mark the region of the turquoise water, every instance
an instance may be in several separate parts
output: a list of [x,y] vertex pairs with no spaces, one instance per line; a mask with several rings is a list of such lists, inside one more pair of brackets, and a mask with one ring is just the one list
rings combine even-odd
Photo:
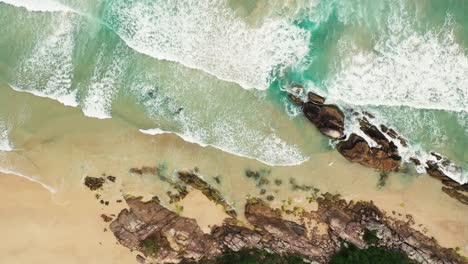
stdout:
[[[57,100],[68,106],[81,108],[84,115],[95,118],[121,117],[149,134],[176,133],[185,140],[205,146],[210,145],[225,151],[273,165],[296,165],[312,158],[317,151],[329,151],[326,147],[311,146],[303,131],[304,125],[299,109],[288,101],[284,92],[292,82],[304,84],[307,89],[325,95],[329,102],[348,108],[370,110],[380,122],[393,127],[410,141],[411,145],[405,152],[406,157],[423,156],[429,151],[436,151],[451,159],[460,167],[456,176],[459,181],[467,181],[468,103],[468,5],[465,1],[415,0],[363,0],[257,1],[190,0],[182,1],[157,1],[13,0],[0,0],[0,80],[14,89]],[[8,139],[9,130],[20,123],[21,113],[5,113],[0,105],[0,148],[6,150],[15,147]],[[348,132],[353,132],[353,121],[347,122]]]

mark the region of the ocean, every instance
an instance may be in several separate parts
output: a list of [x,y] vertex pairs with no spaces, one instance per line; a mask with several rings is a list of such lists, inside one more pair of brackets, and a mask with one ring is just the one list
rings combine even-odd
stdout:
[[[135,0],[122,1],[48,0],[0,0],[0,96],[0,151],[7,152],[22,148],[24,141],[15,142],[25,123],[39,113],[28,111],[28,106],[15,104],[17,93],[29,93],[35,96],[29,103],[34,104],[45,97],[60,102],[64,109],[71,107],[79,108],[84,116],[97,119],[120,119],[141,132],[157,137],[162,134],[173,134],[188,142],[258,161],[267,166],[298,166],[332,150],[333,144],[308,130],[313,130],[302,116],[300,109],[287,99],[287,91],[295,83],[304,85],[306,90],[316,92],[344,109],[366,110],[375,115],[378,121],[392,128],[409,140],[409,147],[402,148],[402,157],[408,161],[410,157],[427,157],[432,150],[448,158],[457,165],[448,175],[460,183],[468,182],[468,54],[468,4],[462,0],[441,1],[435,0],[334,0],[258,1],[208,0],[165,1]],[[347,134],[358,131],[356,120],[349,119],[346,124]]]

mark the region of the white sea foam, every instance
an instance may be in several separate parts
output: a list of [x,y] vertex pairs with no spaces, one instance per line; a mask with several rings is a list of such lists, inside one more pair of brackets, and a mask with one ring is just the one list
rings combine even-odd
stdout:
[[[433,30],[424,34],[412,32],[411,27],[404,19],[390,19],[388,23],[391,30],[380,39],[374,48],[374,52],[360,51],[346,41],[341,42],[341,56],[346,58],[339,64],[340,68],[335,77],[325,82],[329,92],[329,97],[337,101],[341,101],[356,105],[410,106],[414,108],[447,110],[452,111],[468,111],[468,58],[463,50],[455,40],[450,21],[439,31]],[[354,54],[350,58],[345,54]]]
[[51,193],[55,193],[58,191],[55,188],[42,182],[35,176],[28,176],[11,169],[5,168],[0,167],[0,173],[6,174],[10,174],[24,178],[32,182],[38,183],[39,184],[46,189]]
[[64,13],[57,15],[57,26],[53,33],[41,39],[31,53],[25,57],[21,64],[19,65],[15,82],[10,85],[14,90],[28,92],[37,96],[46,97],[56,100],[65,105],[77,107],[78,105],[76,98],[76,91],[71,89],[73,74],[73,53],[75,24],[72,17]]
[[50,0],[0,0],[0,2],[1,2],[18,7],[22,7],[27,9],[28,11],[39,12],[72,12],[74,11],[70,8],[58,2]]
[[[406,146],[402,145],[401,142],[390,137],[386,134],[384,134],[385,137],[396,145],[398,149],[398,153],[402,158],[403,161],[407,163],[412,163],[411,158],[416,158],[421,161],[421,165],[415,167],[417,172],[421,174],[426,173],[427,163],[429,161],[437,163],[442,172],[450,178],[459,183],[462,184],[468,183],[468,171],[456,165],[444,158],[442,160],[438,160],[435,156],[426,151],[423,146],[410,141]],[[346,115],[351,117],[346,122],[346,134],[349,135],[354,133],[362,137],[373,147],[378,147],[378,144],[365,134],[360,128],[358,119],[362,117],[361,115],[356,116],[354,115]],[[367,119],[370,123],[378,127],[382,124],[382,117],[377,113],[373,113],[375,118]],[[443,157],[442,153],[438,155]],[[395,131],[400,135],[399,131]]]
[[224,139],[223,144],[206,144],[198,138],[196,134],[192,133],[188,133],[186,134],[163,130],[158,128],[152,129],[140,129],[140,132],[151,135],[170,134],[176,135],[183,139],[184,141],[196,144],[202,147],[206,147],[210,146],[228,153],[247,158],[254,159],[270,166],[293,166],[298,165],[308,160],[309,159],[301,155],[298,149],[293,146],[288,145],[275,135],[266,136],[264,141],[263,141],[258,144],[252,143],[260,147],[259,152],[264,154],[258,155],[250,155],[243,149],[235,145],[230,144],[229,139]]
[[103,58],[105,56],[105,45],[103,45],[100,52],[93,74],[89,83],[87,86],[87,92],[82,104],[82,111],[87,116],[102,119],[111,118],[112,102],[114,97],[118,90],[116,82],[117,82],[125,68],[125,60],[126,58],[122,47],[117,47],[113,54],[111,56],[111,62]]
[[0,151],[11,151],[13,148],[11,142],[10,142],[8,137],[11,129],[9,126],[0,119]]
[[301,60],[308,52],[309,33],[291,25],[287,21],[269,19],[258,27],[253,27],[234,15],[233,11],[229,9],[224,1],[199,0],[179,1],[132,1],[115,1],[111,2],[104,20],[115,30],[128,45],[137,51],[161,60],[168,60],[180,63],[188,67],[202,70],[223,80],[237,83],[247,89],[253,88],[262,89],[268,88],[274,70],[286,67]]

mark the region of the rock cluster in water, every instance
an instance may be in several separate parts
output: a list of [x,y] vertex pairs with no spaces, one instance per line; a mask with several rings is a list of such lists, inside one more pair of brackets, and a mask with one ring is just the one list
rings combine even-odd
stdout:
[[[116,219],[111,223],[110,228],[120,243],[128,248],[142,252],[136,259],[141,263],[176,263],[182,261],[193,261],[213,259],[225,253],[245,249],[254,249],[267,250],[281,255],[288,254],[300,255],[305,259],[325,264],[341,248],[343,241],[351,243],[360,248],[367,248],[370,242],[365,239],[365,233],[371,231],[375,236],[374,246],[402,251],[412,259],[422,263],[465,263],[463,258],[456,254],[454,250],[440,247],[437,242],[411,227],[411,217],[405,222],[388,216],[371,203],[363,202],[348,202],[330,194],[325,194],[317,199],[318,207],[316,211],[303,211],[297,221],[285,220],[282,210],[270,208],[263,200],[255,198],[248,199],[245,208],[245,217],[251,227],[242,224],[235,218],[227,218],[222,225],[213,227],[210,233],[204,233],[195,220],[181,216],[165,208],[156,200],[145,202],[136,197],[126,199],[129,209],[122,210]],[[326,232],[319,232],[314,228],[307,227],[310,221],[326,227]]]
[[[375,117],[367,112],[362,112],[363,116],[358,118],[360,130],[369,138],[373,141],[373,146],[365,139],[361,136],[353,133],[346,138],[344,124],[345,116],[341,110],[335,105],[324,104],[325,98],[310,91],[305,97],[303,87],[296,84],[288,94],[289,98],[296,104],[301,106],[305,117],[313,123],[321,133],[335,140],[338,140],[336,147],[340,154],[350,161],[359,163],[365,166],[385,172],[398,171],[401,165],[402,161],[398,148],[394,141],[398,141],[401,146],[406,147],[408,142],[394,130],[383,125],[378,127],[370,123],[366,117],[371,118]],[[417,166],[424,165],[427,174],[441,181],[446,186],[441,189],[453,198],[465,204],[468,204],[468,184],[460,184],[449,177],[443,172],[443,167],[451,166],[451,162],[437,154],[431,153],[437,161],[429,160],[422,162],[416,158],[411,158],[411,161]],[[353,111],[353,114],[359,115],[361,114]]]

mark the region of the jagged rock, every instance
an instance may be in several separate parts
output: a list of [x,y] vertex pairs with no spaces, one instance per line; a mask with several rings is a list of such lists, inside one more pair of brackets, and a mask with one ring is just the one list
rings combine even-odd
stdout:
[[386,132],[387,134],[387,136],[388,134],[391,138],[396,139],[398,136],[397,132],[391,128]]
[[233,217],[237,217],[237,214],[235,210],[224,198],[219,191],[211,186],[206,182],[199,177],[196,173],[189,170],[182,170],[177,172],[178,178],[186,184],[191,186],[196,189],[200,190],[206,197],[217,204],[222,205],[225,210],[227,214]]
[[321,105],[324,104],[326,99],[323,97],[319,95],[312,92],[309,92],[308,95],[308,99],[309,101],[314,103],[317,104]]
[[355,134],[351,134],[348,140],[339,142],[337,145],[337,150],[347,159],[352,162],[357,162],[365,166],[377,169],[384,171],[394,171],[398,169],[400,165],[401,161],[401,157],[396,154],[392,151],[389,151],[381,148],[371,147],[369,145],[363,138]]
[[331,138],[336,139],[342,138],[344,135],[344,114],[337,106],[333,105],[320,105],[310,102],[308,102],[303,105],[303,111],[305,115],[319,130],[323,134]]
[[375,126],[371,124],[366,120],[368,119],[361,119],[360,122],[360,129],[368,136],[379,145],[387,152],[397,154],[398,150],[397,147],[393,142],[388,140],[380,130]]
[[468,204],[468,196],[460,192],[455,189],[446,187],[442,187],[442,191],[447,194],[451,197],[458,200],[459,201],[464,204]]
[[[115,221],[111,223],[110,228],[120,243],[128,248],[142,252],[145,256],[137,256],[139,263],[176,263],[184,260],[188,261],[209,260],[228,252],[254,248],[280,254],[290,254],[299,255],[311,261],[326,263],[341,248],[341,241],[352,243],[361,248],[368,246],[364,238],[365,230],[372,230],[377,237],[376,246],[403,251],[411,258],[422,263],[435,263],[462,264],[466,261],[453,250],[440,247],[437,242],[412,228],[410,223],[401,221],[388,216],[371,203],[365,202],[347,202],[338,196],[327,193],[317,198],[318,210],[303,213],[300,221],[296,222],[283,219],[280,210],[271,208],[261,199],[253,198],[248,200],[245,207],[245,217],[253,229],[248,228],[233,218],[229,218],[220,226],[213,227],[210,234],[203,233],[195,220],[180,216],[163,207],[156,201],[142,202],[140,198],[126,199],[130,209],[122,210]],[[305,224],[312,220],[328,227],[328,232],[321,235],[311,235]]]

